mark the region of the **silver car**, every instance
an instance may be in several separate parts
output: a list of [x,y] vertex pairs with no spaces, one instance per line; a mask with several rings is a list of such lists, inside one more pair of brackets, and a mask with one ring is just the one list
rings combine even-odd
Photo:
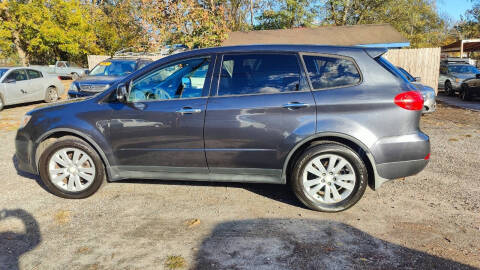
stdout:
[[48,76],[44,73],[33,68],[15,67],[0,67],[0,112],[5,105],[10,105],[38,101],[43,100],[48,103],[57,101],[64,92],[64,87],[59,78],[54,76]]
[[403,74],[407,79],[409,81],[415,86],[416,86],[420,93],[421,93],[424,100],[424,108],[422,112],[425,113],[431,113],[435,111],[436,109],[436,95],[435,91],[432,87],[424,85],[420,83],[420,77],[413,77],[411,74],[401,67],[397,67]]
[[458,92],[461,98],[467,100],[469,95],[465,95],[468,93],[468,87],[471,86],[472,81],[476,81],[477,77],[480,72],[476,67],[464,62],[442,62],[440,69],[439,84],[439,88],[443,88],[446,94],[450,96],[454,96]]

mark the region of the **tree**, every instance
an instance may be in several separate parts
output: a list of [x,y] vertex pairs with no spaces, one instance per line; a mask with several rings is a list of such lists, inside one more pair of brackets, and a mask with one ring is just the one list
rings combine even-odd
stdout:
[[95,1],[88,7],[92,18],[92,25],[97,38],[96,43],[99,48],[105,53],[112,56],[116,51],[127,48],[132,47],[148,46],[149,37],[142,25],[139,16],[141,9],[141,2],[133,0],[121,0],[116,2],[108,1]]
[[316,7],[311,3],[315,1],[301,0],[282,0],[280,1],[271,1],[265,5],[268,7],[257,17],[259,24],[254,28],[259,29],[285,29],[297,27],[306,27],[311,26],[317,14]]
[[1,16],[3,22],[0,26],[0,31],[2,39],[0,43],[0,48],[3,54],[7,54],[16,53],[23,61],[23,65],[28,62],[45,64],[46,63],[52,63],[56,60],[65,59],[80,62],[85,62],[85,55],[89,53],[95,53],[100,51],[95,42],[96,37],[90,22],[90,17],[84,6],[77,0],[43,0],[19,1],[11,0],[2,3]]
[[436,11],[434,0],[327,0],[325,4],[326,8],[325,23],[339,25],[369,24],[376,23],[389,23],[400,32],[404,34],[410,41],[413,47],[437,46],[441,43],[444,36],[444,27],[445,23]]
[[473,5],[471,9],[467,10],[463,16],[461,16],[461,21],[455,26],[455,30],[457,30],[459,34],[461,39],[478,38],[480,35],[480,0],[473,0]]
[[218,46],[226,37],[227,32],[229,31],[225,17],[225,10],[224,5],[221,1],[173,0],[154,1],[152,0],[142,0],[142,5],[144,8],[142,15],[142,23],[151,37],[152,42],[156,44],[183,44],[190,48]]

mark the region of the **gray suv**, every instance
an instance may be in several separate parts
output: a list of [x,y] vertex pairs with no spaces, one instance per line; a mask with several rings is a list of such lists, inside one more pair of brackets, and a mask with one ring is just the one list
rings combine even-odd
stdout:
[[202,49],[185,52],[163,58],[121,79],[105,91],[89,98],[37,109],[27,113],[16,137],[16,159],[21,170],[40,175],[43,182],[50,192],[61,197],[75,199],[88,197],[98,190],[106,179],[112,182],[130,178],[141,179],[213,181],[288,184],[301,202],[311,209],[330,212],[341,211],[353,206],[363,195],[368,184],[375,189],[387,180],[405,177],[418,173],[427,165],[430,153],[429,137],[419,130],[419,121],[423,107],[423,98],[397,69],[381,57],[387,50],[371,48],[295,45],[253,45]]

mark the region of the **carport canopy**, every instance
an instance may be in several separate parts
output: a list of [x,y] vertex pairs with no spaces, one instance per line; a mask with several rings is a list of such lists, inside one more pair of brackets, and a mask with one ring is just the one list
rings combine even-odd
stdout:
[[466,40],[459,40],[447,45],[441,47],[441,51],[444,52],[460,52],[460,57],[463,57],[463,53],[466,52],[475,52],[480,51],[480,39],[470,39]]

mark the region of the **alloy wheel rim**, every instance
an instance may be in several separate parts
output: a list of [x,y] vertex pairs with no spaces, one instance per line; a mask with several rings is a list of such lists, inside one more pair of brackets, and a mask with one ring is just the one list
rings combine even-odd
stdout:
[[72,192],[80,192],[88,188],[94,181],[96,170],[95,165],[91,157],[83,151],[77,148],[62,148],[54,153],[51,157],[48,166],[49,178],[52,183],[59,188],[65,191]]
[[50,89],[50,100],[52,101],[56,101],[58,98],[57,91],[56,93],[55,89]]
[[341,156],[334,154],[324,154],[315,157],[308,162],[304,169],[302,176],[302,182],[304,190],[307,194],[317,202],[328,204],[333,204],[341,202],[351,195],[355,187],[356,179],[356,174],[350,162]]

